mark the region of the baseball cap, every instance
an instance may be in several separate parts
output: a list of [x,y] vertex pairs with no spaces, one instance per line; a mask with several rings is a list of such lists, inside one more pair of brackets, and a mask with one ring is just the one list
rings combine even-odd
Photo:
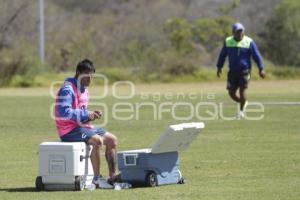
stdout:
[[239,30],[240,30],[244,31],[245,29],[243,25],[244,24],[242,24],[238,22],[236,24],[235,22],[232,26],[232,31],[235,32]]

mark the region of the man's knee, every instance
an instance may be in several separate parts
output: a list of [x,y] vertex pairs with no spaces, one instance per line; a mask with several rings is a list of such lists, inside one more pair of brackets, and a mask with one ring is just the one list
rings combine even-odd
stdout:
[[93,136],[88,140],[88,144],[92,145],[94,148],[98,148],[103,145],[103,137],[102,139],[99,135],[95,135]]
[[111,148],[116,148],[118,144],[118,141],[116,136],[110,133],[106,133],[105,137],[104,135],[105,139],[105,145]]
[[236,96],[236,91],[234,90],[228,90],[228,93],[231,97]]

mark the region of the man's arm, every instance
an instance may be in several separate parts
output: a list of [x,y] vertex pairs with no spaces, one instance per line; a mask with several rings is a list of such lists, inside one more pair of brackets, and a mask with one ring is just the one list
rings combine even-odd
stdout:
[[259,69],[259,74],[261,78],[265,78],[264,66],[262,57],[254,41],[252,41],[250,45],[251,53],[253,58],[257,65]]
[[227,53],[227,49],[225,43],[225,41],[222,49],[219,55],[217,65],[218,70],[217,71],[217,75],[219,78],[222,72],[222,69],[224,65],[226,59]]
[[58,108],[59,117],[71,120],[77,121],[77,120],[83,123],[89,121],[89,114],[88,110],[84,109],[73,109],[72,105],[75,97],[74,96],[74,95],[70,88],[66,87],[63,87],[59,92],[57,102],[57,110]]

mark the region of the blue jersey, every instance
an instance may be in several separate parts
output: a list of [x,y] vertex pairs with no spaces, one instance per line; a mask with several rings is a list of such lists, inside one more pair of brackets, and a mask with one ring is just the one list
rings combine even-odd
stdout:
[[264,66],[263,64],[262,57],[255,43],[250,37],[246,36],[245,35],[241,41],[236,41],[232,36],[225,39],[224,45],[221,51],[218,59],[217,66],[220,69],[222,69],[225,62],[227,56],[228,56],[229,62],[229,67],[230,71],[237,72],[241,72],[247,70],[251,70],[251,57],[253,58],[257,65],[260,70],[263,70]]

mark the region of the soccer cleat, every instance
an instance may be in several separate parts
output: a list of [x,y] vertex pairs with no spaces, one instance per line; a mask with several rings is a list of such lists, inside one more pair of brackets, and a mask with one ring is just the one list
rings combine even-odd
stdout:
[[243,118],[245,118],[245,113],[242,111],[240,111],[237,116],[238,121],[239,120]]
[[94,177],[94,178],[92,182],[92,183],[96,185],[97,188],[107,189],[111,189],[115,187],[114,186],[108,183],[106,179],[101,176],[97,176],[99,177]]

